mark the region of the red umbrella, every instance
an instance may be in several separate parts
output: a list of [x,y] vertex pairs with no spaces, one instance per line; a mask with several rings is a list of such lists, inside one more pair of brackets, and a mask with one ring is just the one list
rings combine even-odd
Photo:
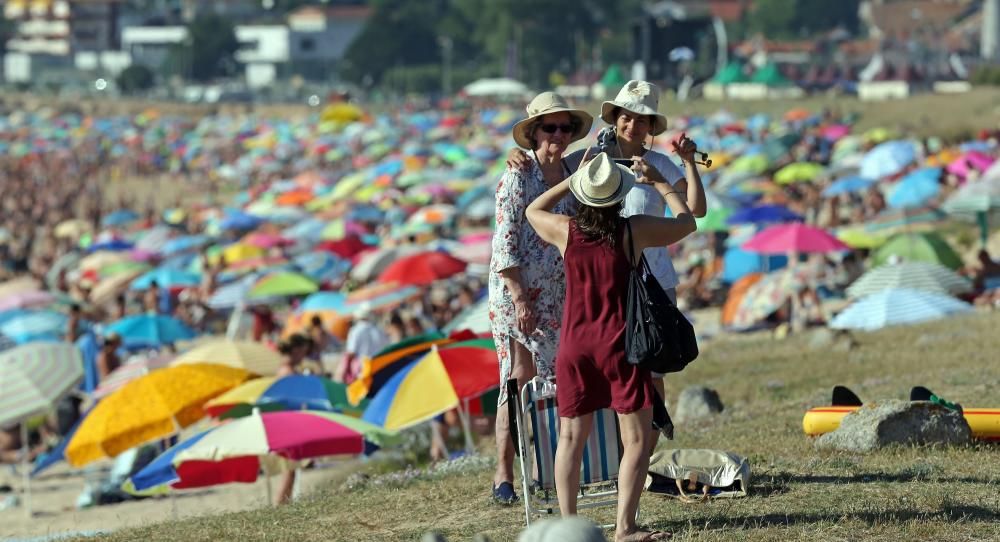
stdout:
[[449,277],[465,270],[468,263],[442,252],[424,252],[401,258],[388,266],[377,279],[379,282],[386,283],[394,282],[399,284],[414,285],[426,285],[445,278]]
[[343,238],[335,241],[325,241],[316,245],[317,249],[333,253],[345,259],[350,259],[359,253],[371,247],[361,240],[359,236],[349,234]]
[[772,226],[757,234],[741,247],[748,251],[766,254],[784,254],[789,252],[810,253],[822,253],[849,250],[849,247],[823,229],[799,223],[791,223]]

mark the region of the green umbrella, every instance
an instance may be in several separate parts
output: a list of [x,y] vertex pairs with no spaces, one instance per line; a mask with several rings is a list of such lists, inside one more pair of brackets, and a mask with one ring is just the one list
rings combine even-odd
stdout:
[[794,162],[783,167],[775,173],[774,180],[780,184],[789,184],[799,182],[806,182],[814,180],[823,173],[825,168],[820,164],[809,162]]
[[731,62],[721,70],[712,78],[711,82],[718,84],[729,84],[733,83],[746,82],[748,79],[743,72],[742,67],[738,62]]
[[729,227],[726,222],[729,216],[733,213],[733,209],[726,207],[710,207],[704,217],[696,219],[697,227],[698,231],[714,232],[719,231],[727,231]]
[[792,84],[780,71],[775,63],[769,63],[756,71],[751,78],[751,82],[761,83],[769,87],[776,87],[791,86]]
[[249,291],[248,298],[258,298],[303,295],[318,291],[318,287],[316,283],[304,275],[292,272],[278,272],[266,276],[258,281]]
[[939,264],[955,271],[962,266],[961,258],[947,242],[936,233],[929,232],[900,234],[894,237],[876,251],[874,255],[874,265],[882,265],[888,262],[894,256],[904,261],[921,261]]
[[150,270],[151,266],[142,262],[126,261],[122,261],[109,264],[100,268],[98,274],[100,278],[107,278],[121,274],[130,273],[141,273]]
[[745,173],[760,174],[767,170],[770,164],[768,157],[762,154],[755,154],[740,157],[732,161],[725,169],[726,173]]

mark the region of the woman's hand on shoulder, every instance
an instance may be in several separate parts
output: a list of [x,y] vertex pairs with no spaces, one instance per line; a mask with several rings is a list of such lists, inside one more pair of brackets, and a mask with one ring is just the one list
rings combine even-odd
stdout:
[[521,149],[515,147],[508,152],[506,163],[507,168],[513,171],[527,171],[530,166],[531,160],[527,153]]

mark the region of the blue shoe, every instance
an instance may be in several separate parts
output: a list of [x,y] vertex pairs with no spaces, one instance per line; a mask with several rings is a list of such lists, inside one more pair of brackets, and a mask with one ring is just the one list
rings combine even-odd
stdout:
[[498,485],[494,485],[492,490],[493,500],[499,504],[506,505],[513,505],[519,500],[517,495],[514,490],[514,485],[510,482],[503,482]]

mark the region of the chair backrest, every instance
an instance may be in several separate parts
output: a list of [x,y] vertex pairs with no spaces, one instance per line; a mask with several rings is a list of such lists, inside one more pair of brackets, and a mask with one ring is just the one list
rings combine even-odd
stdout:
[[[539,390],[532,388],[536,391],[527,398],[525,415],[530,421],[532,429],[532,444],[536,469],[536,483],[543,489],[551,489],[555,488],[554,471],[554,460],[559,438],[559,418],[555,398],[551,396],[546,397],[548,390]],[[620,432],[616,413],[610,409],[604,409],[594,413],[594,424],[583,452],[581,475],[581,484],[585,485],[617,479],[622,450],[619,436]]]

